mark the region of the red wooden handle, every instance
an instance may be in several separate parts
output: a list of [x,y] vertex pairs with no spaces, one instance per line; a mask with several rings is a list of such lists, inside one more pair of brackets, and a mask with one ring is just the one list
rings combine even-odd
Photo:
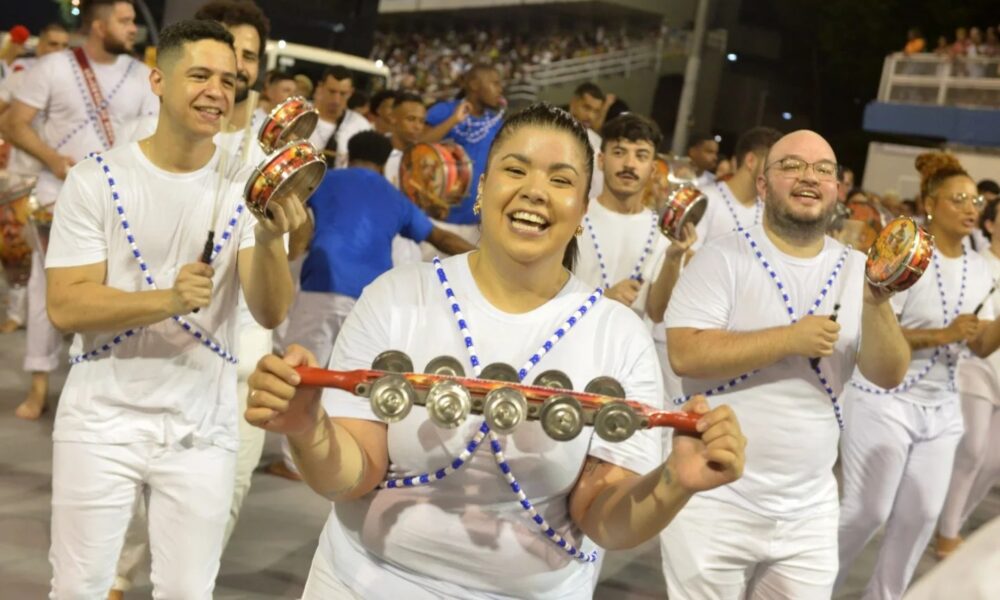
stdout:
[[312,367],[301,366],[294,369],[301,377],[300,385],[308,387],[321,387],[341,389],[353,393],[357,385],[367,380],[368,371],[361,370],[349,371],[338,371]]
[[686,411],[658,411],[649,415],[648,419],[650,427],[670,427],[686,433],[698,433],[696,426],[701,417],[697,413]]

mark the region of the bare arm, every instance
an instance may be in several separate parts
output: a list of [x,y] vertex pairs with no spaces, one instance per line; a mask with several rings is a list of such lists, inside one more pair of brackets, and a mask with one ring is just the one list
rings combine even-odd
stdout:
[[433,143],[440,142],[448,133],[451,129],[460,123],[469,116],[471,109],[471,105],[465,101],[460,101],[455,110],[449,118],[434,126],[427,126],[424,130],[421,137],[421,141],[427,143]]
[[686,224],[684,241],[672,241],[666,252],[663,265],[655,280],[651,284],[646,303],[645,312],[654,323],[661,323],[674,288],[679,278],[682,266],[688,251],[697,240],[697,233],[694,225]]
[[61,155],[54,149],[45,143],[31,125],[39,110],[19,101],[14,100],[0,119],[0,129],[5,139],[19,149],[29,154],[43,163],[55,174],[60,178],[64,178],[68,167],[72,165],[73,161],[67,157]]
[[306,254],[310,246],[315,229],[311,215],[301,226],[291,232],[289,239],[288,260],[293,261]]
[[745,441],[730,407],[722,406],[711,411],[702,397],[685,407],[704,415],[699,424],[701,438],[676,434],[672,452],[664,464],[644,475],[589,457],[570,497],[569,508],[571,517],[584,533],[605,549],[621,549],[635,547],[656,535],[669,524],[694,493],[714,488],[735,481],[743,472]]
[[862,330],[861,343],[857,360],[858,367],[865,378],[883,388],[888,389],[899,385],[905,377],[911,358],[910,345],[898,323],[892,307],[887,298],[876,299],[870,287],[866,286],[862,312]]
[[105,285],[106,261],[83,266],[47,269],[47,310],[50,319],[57,329],[66,332],[110,332],[153,324],[177,314],[187,314],[195,308],[209,305],[212,290],[211,267],[198,263],[183,266],[173,288],[165,290],[126,292]]
[[987,321],[983,319],[980,323],[977,335],[968,340],[968,346],[970,350],[980,358],[984,358],[990,355],[1000,347],[1000,320]]
[[451,255],[455,255],[465,253],[475,249],[475,246],[469,243],[463,238],[455,234],[440,228],[434,227],[426,241],[439,250]]

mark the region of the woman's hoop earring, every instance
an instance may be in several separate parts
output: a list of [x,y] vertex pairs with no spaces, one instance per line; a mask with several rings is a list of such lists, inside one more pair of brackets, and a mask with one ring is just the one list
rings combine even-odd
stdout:
[[481,201],[479,196],[477,196],[472,208],[474,215],[478,215],[477,216],[481,214]]
[[583,227],[578,225],[578,226],[575,231],[575,236],[579,237],[580,236],[583,234]]

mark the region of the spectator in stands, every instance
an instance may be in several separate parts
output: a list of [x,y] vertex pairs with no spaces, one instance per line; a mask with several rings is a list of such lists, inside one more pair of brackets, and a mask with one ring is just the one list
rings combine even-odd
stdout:
[[[600,155],[602,142],[601,136],[597,133],[598,126],[596,124],[602,119],[605,97],[603,90],[595,84],[590,82],[586,82],[579,85],[574,92],[567,109],[573,117],[586,127],[589,140],[595,155]],[[603,189],[603,173],[601,169],[594,169],[590,191],[591,199],[596,198]]]
[[465,199],[450,210],[445,227],[474,244],[479,240],[479,218],[473,210],[479,179],[485,168],[489,148],[502,123],[504,113],[503,109],[502,84],[500,73],[491,65],[481,64],[471,68],[464,77],[464,98],[437,103],[428,110],[426,120],[428,127],[422,141],[437,142],[447,138],[453,140],[464,148],[473,164],[472,185]]
[[907,37],[907,41],[902,52],[906,55],[910,55],[924,52],[926,47],[926,41],[920,29],[915,27],[908,29]]
[[343,168],[348,163],[347,142],[354,134],[373,128],[366,118],[348,107],[348,103],[355,90],[352,72],[340,65],[329,68],[323,75],[316,86],[314,101],[315,106],[319,113],[319,120],[316,128],[309,141],[317,148],[323,150],[328,157],[332,156],[331,167]]
[[527,65],[523,65],[517,69],[512,82],[506,87],[505,94],[509,103],[508,108],[512,111],[516,111],[526,107],[538,100],[539,89],[537,85],[531,80]]
[[950,54],[953,58],[966,56],[969,43],[967,28],[963,27],[957,27],[955,34],[955,42],[951,46]]
[[263,91],[259,102],[260,108],[267,113],[277,105],[289,98],[297,94],[298,88],[295,78],[291,75],[277,70],[273,70],[267,74]]
[[390,90],[383,90],[372,95],[369,105],[370,114],[369,118],[376,132],[388,135],[392,132],[392,114],[394,107],[394,100],[397,92]]
[[713,135],[707,134],[696,134],[691,136],[687,151],[687,155],[691,160],[697,174],[696,185],[702,187],[712,184],[715,180],[714,171],[718,163],[719,146]]
[[937,44],[934,50],[934,53],[940,56],[945,56],[950,55],[951,51],[951,46],[947,40],[946,36],[942,35],[937,38]]

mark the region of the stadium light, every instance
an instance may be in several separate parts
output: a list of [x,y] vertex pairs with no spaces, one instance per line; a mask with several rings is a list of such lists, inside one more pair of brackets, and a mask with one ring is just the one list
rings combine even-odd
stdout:
[[731,62],[735,62],[739,59],[736,53],[728,53],[727,56],[727,60]]
[[71,14],[74,16],[79,16],[80,12],[80,9],[76,7],[75,7],[71,9]]
[[285,48],[286,46],[286,41],[284,40],[279,40],[277,44],[278,48],[281,49]]
[[384,65],[383,61],[380,59],[379,59],[375,61],[375,66],[379,68],[382,68]]
[[714,136],[714,139],[717,143],[721,143],[722,140],[722,136],[717,134],[717,135]]
[[782,115],[781,115],[783,119],[787,121],[792,119],[792,114],[789,112],[783,112]]

